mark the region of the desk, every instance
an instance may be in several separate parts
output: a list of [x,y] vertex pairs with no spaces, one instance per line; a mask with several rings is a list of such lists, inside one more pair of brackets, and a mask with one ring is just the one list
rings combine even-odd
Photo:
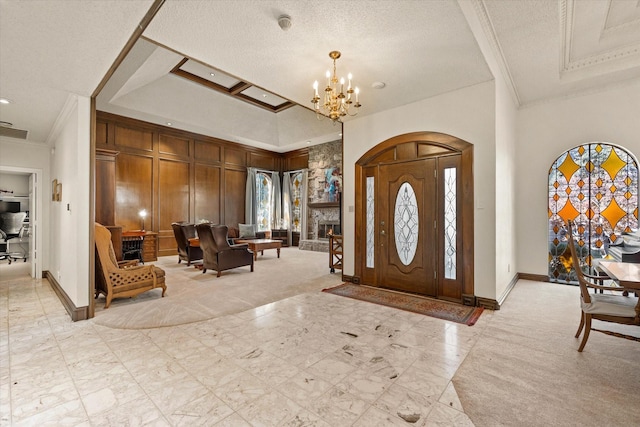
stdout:
[[126,231],[122,232],[123,250],[124,251],[126,245],[137,246],[131,243],[128,244],[124,242],[132,242],[141,241],[141,246],[135,249],[139,250],[141,259],[140,260],[144,262],[155,261],[157,260],[157,255],[158,251],[157,244],[157,232],[133,230],[131,231]]
[[605,260],[597,260],[594,265],[620,284],[621,287],[631,290],[637,290],[640,294],[640,264]]

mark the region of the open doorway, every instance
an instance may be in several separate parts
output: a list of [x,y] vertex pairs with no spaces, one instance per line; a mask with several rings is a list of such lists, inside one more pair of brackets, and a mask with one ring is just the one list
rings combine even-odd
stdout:
[[42,278],[42,267],[37,255],[37,249],[40,245],[41,235],[39,228],[38,214],[41,203],[38,197],[38,184],[41,171],[24,168],[18,168],[2,167],[0,171],[0,231],[0,277],[4,280],[26,277]]

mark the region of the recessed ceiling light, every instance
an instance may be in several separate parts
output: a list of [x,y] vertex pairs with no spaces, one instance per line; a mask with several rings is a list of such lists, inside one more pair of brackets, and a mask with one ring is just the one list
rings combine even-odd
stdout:
[[172,123],[170,122],[166,122],[167,127],[168,126],[172,126]]
[[11,101],[5,98],[0,98],[0,104],[10,104],[11,102]]
[[377,81],[379,82],[375,82],[371,84],[372,88],[377,89],[384,89],[382,88],[386,87],[386,83]]
[[310,144],[312,142],[308,140],[307,142],[306,140],[306,144]]
[[261,95],[264,97],[262,98],[266,98],[269,96],[266,94]]
[[215,75],[216,74],[212,72],[211,71],[210,76],[214,77]]
[[340,133],[337,135],[341,137],[344,135],[341,133]]

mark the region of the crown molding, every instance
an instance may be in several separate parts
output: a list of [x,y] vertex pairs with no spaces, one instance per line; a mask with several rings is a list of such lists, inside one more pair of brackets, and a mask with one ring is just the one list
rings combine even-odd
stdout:
[[[516,106],[519,107],[522,103],[516,86],[504,55],[503,51],[496,34],[494,26],[487,11],[484,0],[458,0],[458,3],[462,10],[482,51],[482,44],[474,30],[474,26],[470,20],[468,5],[471,4],[473,8],[473,14],[476,18],[484,35],[484,39],[491,51],[491,58],[488,58],[488,52],[483,52],[485,59],[494,73],[494,78],[497,71],[501,74]],[[491,66],[492,61],[498,70]]]
[[[626,68],[624,64],[620,65],[622,61],[636,56],[640,56],[640,44],[625,46],[607,51],[602,53],[575,59],[571,59],[572,41],[574,34],[574,16],[576,0],[560,0],[559,5],[561,30],[560,63],[560,74],[561,80],[570,76],[576,79],[592,77],[620,69]],[[604,21],[601,36],[608,31],[617,31],[630,25],[635,24],[637,20],[614,27],[609,29],[605,28],[606,19]],[[606,70],[596,69],[595,66],[603,66],[609,64]]]
[[78,95],[77,95],[71,93],[67,95],[67,99],[52,128],[48,136],[45,141],[48,146],[53,146],[55,141],[64,127],[70,115],[78,105]]

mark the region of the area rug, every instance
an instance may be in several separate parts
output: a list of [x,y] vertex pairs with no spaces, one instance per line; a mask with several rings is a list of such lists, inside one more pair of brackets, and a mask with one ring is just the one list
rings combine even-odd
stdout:
[[340,275],[330,274],[327,261],[328,253],[299,250],[297,247],[285,247],[281,249],[281,255],[278,259],[275,251],[265,251],[254,264],[254,273],[247,267],[224,271],[220,277],[216,277],[216,272],[210,269],[205,273],[183,263],[178,264],[176,256],[160,257],[154,264],[165,270],[167,289],[165,297],[161,297],[161,289],[155,289],[141,294],[134,298],[115,298],[108,309],[104,308],[106,299],[102,296],[96,300],[96,314],[93,320],[98,325],[121,329],[146,329],[182,325],[239,313],[277,301],[308,292],[315,292],[341,283]]
[[399,309],[472,326],[479,318],[483,310],[483,307],[474,307],[459,305],[447,302],[414,295],[385,290],[366,286],[345,283],[336,287],[325,289],[322,291],[329,293]]

